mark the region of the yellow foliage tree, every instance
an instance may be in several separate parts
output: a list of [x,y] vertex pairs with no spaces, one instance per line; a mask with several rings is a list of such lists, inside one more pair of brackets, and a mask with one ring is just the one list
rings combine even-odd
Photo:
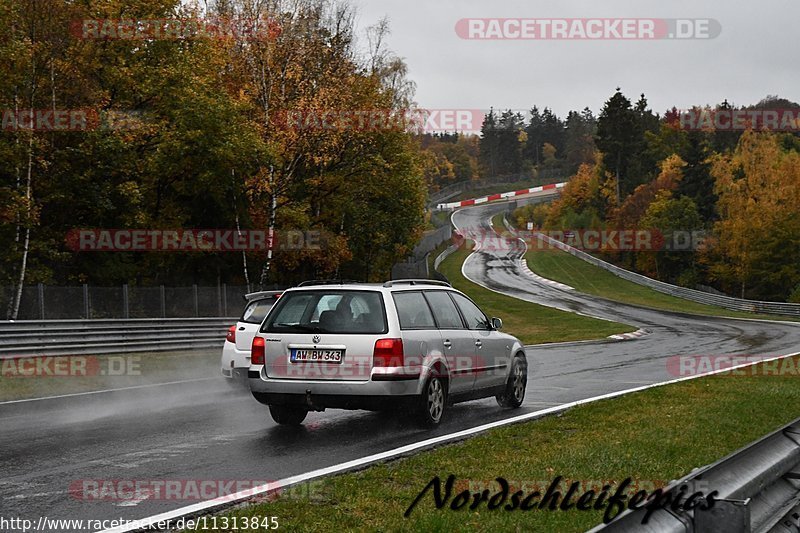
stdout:
[[713,159],[711,172],[715,180],[715,190],[719,197],[717,205],[719,220],[715,225],[713,246],[706,252],[705,259],[709,264],[711,275],[729,289],[734,289],[742,297],[785,299],[800,280],[800,266],[798,252],[800,240],[800,153],[782,150],[777,135],[769,133],[748,131],[743,134],[733,155],[718,155]]

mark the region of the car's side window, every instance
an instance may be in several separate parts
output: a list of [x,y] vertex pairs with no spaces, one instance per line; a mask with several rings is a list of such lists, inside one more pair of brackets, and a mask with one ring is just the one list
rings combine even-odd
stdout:
[[397,310],[401,329],[405,330],[414,329],[436,329],[436,324],[432,315],[429,307],[422,293],[418,291],[411,291],[407,292],[399,292],[393,293],[393,297]]
[[440,329],[463,329],[464,325],[454,303],[445,291],[425,291],[425,297],[429,303],[436,321]]
[[467,327],[472,330],[486,330],[491,329],[489,322],[485,314],[470,300],[461,294],[455,293],[450,293],[450,294],[456,302],[464,318],[467,323]]

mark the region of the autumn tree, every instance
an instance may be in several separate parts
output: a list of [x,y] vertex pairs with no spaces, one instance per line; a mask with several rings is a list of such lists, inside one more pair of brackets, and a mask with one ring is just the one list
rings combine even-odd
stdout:
[[800,213],[800,152],[783,150],[778,136],[772,133],[745,131],[733,154],[719,154],[712,159],[711,173],[715,180],[715,192],[720,196],[717,205],[719,219],[714,226],[714,241],[706,256],[712,276],[727,290],[745,298],[786,300],[800,281]]
[[[650,232],[650,241],[654,249],[637,251],[637,268],[649,275],[661,280],[693,288],[699,279],[696,263],[696,255],[693,248],[699,241],[699,232],[704,226],[696,206],[692,200],[685,196],[677,198],[667,189],[663,189],[657,193],[653,202],[649,205],[640,222],[639,229]],[[664,247],[659,246],[663,241]]]
[[566,162],[566,169],[569,174],[575,173],[581,164],[590,164],[594,162],[596,148],[594,138],[596,131],[596,119],[589,108],[585,108],[582,112],[571,111],[568,115],[565,124],[565,138],[564,155]]
[[637,114],[634,110],[629,99],[624,96],[618,88],[614,95],[606,102],[598,119],[596,143],[598,148],[603,153],[603,162],[605,166],[613,175],[617,205],[621,203],[623,194],[630,190],[628,183],[628,171],[632,157],[638,150],[642,140],[639,135]]

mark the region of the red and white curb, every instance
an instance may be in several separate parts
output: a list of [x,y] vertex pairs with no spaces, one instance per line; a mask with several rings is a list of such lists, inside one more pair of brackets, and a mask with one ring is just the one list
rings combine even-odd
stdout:
[[518,260],[518,265],[521,272],[527,276],[538,282],[558,289],[571,291],[575,290],[573,287],[538,275],[530,270],[524,257],[519,259]]
[[632,340],[640,338],[649,335],[651,332],[645,329],[641,329],[630,333],[618,334],[612,335],[608,337],[609,339],[622,340]]
[[437,205],[437,209],[452,209],[486,203],[535,193],[551,190],[555,192],[565,186],[566,182],[551,184],[525,189],[495,194],[479,198],[470,199],[457,202],[443,203]]

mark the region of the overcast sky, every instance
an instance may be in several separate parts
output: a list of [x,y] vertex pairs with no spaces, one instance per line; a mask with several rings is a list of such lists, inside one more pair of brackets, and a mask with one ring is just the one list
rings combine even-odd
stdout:
[[[428,109],[476,109],[501,108],[524,109],[549,106],[560,115],[587,106],[597,113],[618,85],[633,101],[644,91],[653,110],[660,113],[670,107],[686,108],[696,104],[715,104],[726,98],[735,105],[753,104],[770,93],[796,101],[800,100],[800,69],[797,65],[800,11],[798,0],[770,0],[738,3],[727,0],[427,0],[353,0],[359,8],[359,25],[364,27],[387,15],[391,25],[390,48],[407,61],[411,77],[417,84],[416,101]],[[716,19],[723,29],[717,38],[704,40],[563,41],[555,40],[465,40],[456,35],[455,24],[461,18],[609,18],[647,18]]]

